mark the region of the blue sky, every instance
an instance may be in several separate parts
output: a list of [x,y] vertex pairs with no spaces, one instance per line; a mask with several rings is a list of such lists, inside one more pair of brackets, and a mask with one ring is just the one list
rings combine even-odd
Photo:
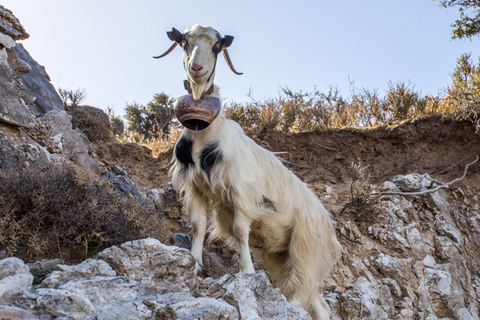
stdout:
[[359,88],[378,89],[382,94],[388,87],[389,82],[407,82],[424,94],[439,95],[450,82],[450,73],[455,66],[456,60],[462,53],[471,52],[476,61],[480,53],[480,39],[452,41],[450,24],[459,16],[455,9],[445,10],[436,2],[429,0],[342,0],[338,1],[302,0],[291,1],[248,0],[242,1],[208,0],[170,1],[82,0],[3,0],[2,4],[16,15],[31,36],[22,43],[33,57],[46,68],[56,88],[74,89],[81,88],[87,91],[87,104],[103,109],[111,108],[121,116],[127,103],[147,104],[155,93],[164,92],[175,98],[184,94],[183,81],[186,77],[182,64],[182,53],[179,48],[163,59],[155,60],[151,56],[162,54],[171,44],[165,33],[174,27],[182,31],[193,24],[211,25],[222,34],[236,36],[229,52],[236,69],[245,74],[241,76],[233,75],[221,57],[218,62],[215,83],[220,86],[223,98],[239,102],[250,101],[247,95],[251,89],[256,100],[278,97],[281,86],[296,91],[311,91],[315,88],[326,93],[330,86],[337,86],[342,96],[349,96],[351,81]]

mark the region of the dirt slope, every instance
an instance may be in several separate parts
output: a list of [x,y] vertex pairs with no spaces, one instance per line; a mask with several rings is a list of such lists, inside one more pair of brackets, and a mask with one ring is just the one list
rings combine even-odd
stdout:
[[[334,129],[323,131],[286,134],[279,132],[263,132],[256,137],[257,142],[278,154],[285,162],[286,166],[296,173],[303,181],[311,185],[329,185],[341,192],[348,190],[353,174],[352,163],[366,166],[372,182],[380,183],[396,175],[410,173],[427,173],[437,180],[447,182],[462,175],[465,164],[473,160],[476,154],[480,154],[480,135],[476,134],[472,123],[465,121],[454,121],[434,115],[414,120],[405,121],[396,125],[371,129]],[[153,188],[165,188],[168,183],[168,164],[172,156],[172,151],[162,154],[157,158],[152,157],[151,151],[147,148],[132,144],[109,143],[107,144],[95,144],[94,148],[99,158],[119,165],[126,170],[145,192]],[[480,186],[479,166],[472,166],[466,179],[460,183],[467,184],[475,187]]]

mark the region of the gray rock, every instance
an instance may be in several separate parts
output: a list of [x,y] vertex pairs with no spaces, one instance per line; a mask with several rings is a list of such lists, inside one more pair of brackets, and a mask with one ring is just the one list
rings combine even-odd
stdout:
[[148,192],[147,193],[147,197],[151,199],[154,203],[155,207],[158,211],[162,211],[165,209],[166,205],[166,193],[165,189],[153,189]]
[[173,293],[171,294],[166,294],[161,296],[157,302],[147,302],[154,311],[155,317],[157,319],[173,320],[202,319],[240,319],[237,309],[223,300],[207,297],[194,298],[193,296],[183,293]]
[[26,266],[22,260],[15,258],[7,258],[0,261],[0,304],[14,301],[17,297],[17,296],[21,295],[30,288],[33,282],[33,276],[30,272],[28,266]]
[[19,76],[24,85],[32,91],[36,98],[34,102],[35,108],[34,112],[37,116],[50,111],[58,111],[56,112],[64,111],[62,100],[53,86],[50,82],[50,79],[43,66],[41,66],[34,60],[31,57],[22,44],[17,44],[14,49],[20,59],[26,62],[31,68],[30,72]]
[[173,245],[186,249],[190,251],[191,249],[191,240],[190,236],[186,233],[174,233],[170,239],[169,241],[171,245]]
[[7,9],[2,5],[0,5],[0,32],[10,36],[15,40],[24,40],[28,38],[29,34],[25,30],[18,20],[9,9]]
[[51,288],[58,288],[62,285],[69,281],[73,281],[85,279],[88,279],[92,277],[102,276],[113,277],[117,275],[115,271],[103,260],[92,259],[88,259],[78,265],[71,266],[67,265],[57,265],[56,268],[57,270],[52,272],[41,284],[40,287]]
[[0,121],[17,126],[33,128],[35,124],[35,117],[31,110],[27,107],[21,97],[20,89],[15,78],[16,76],[8,63],[8,51],[12,49],[5,48],[5,49],[0,50],[0,79],[3,79],[0,82]]
[[311,319],[311,316],[303,309],[299,306],[288,303],[285,297],[281,294],[280,290],[272,287],[265,272],[259,271],[254,274],[249,274],[239,273],[232,277],[228,275],[219,279],[216,283],[220,283],[225,282],[222,286],[226,291],[222,298],[235,307],[236,307],[239,313],[240,319],[278,319]]
[[43,319],[50,319],[58,317],[67,317],[74,320],[92,319],[92,320],[97,318],[96,310],[92,303],[86,298],[67,290],[38,288],[35,292],[28,292],[19,298],[14,304],[18,307],[29,311]]
[[[154,239],[145,239],[125,243],[118,247],[112,247],[99,254],[99,259],[89,259],[76,266],[57,265],[57,270],[51,274],[34,290],[26,292],[15,300],[15,314],[21,315],[28,319],[37,317],[43,319],[63,318],[68,319],[276,319],[311,319],[307,312],[295,305],[289,304],[279,290],[272,287],[265,273],[261,271],[253,275],[240,274],[234,275],[226,275],[218,279],[208,278],[204,280],[198,278],[192,273],[196,262],[187,250],[165,245]],[[4,272],[11,274],[11,268]]]
[[38,320],[38,317],[36,316],[32,313],[26,310],[20,308],[9,306],[4,305],[0,305],[0,319],[17,320]]
[[191,256],[187,250],[172,246],[167,246],[155,239],[150,238],[142,240],[128,242],[119,246],[115,246],[107,249],[98,254],[98,258],[104,260],[111,265],[114,270],[120,275],[125,275],[132,279],[155,289],[158,293],[175,292],[187,292],[195,288],[197,282],[197,278],[194,273],[195,259]]
[[[365,237],[360,233],[364,230],[352,228],[351,223],[345,223],[340,230],[348,242],[342,243],[348,252],[327,282],[330,287],[326,299],[332,310],[332,319],[456,319],[479,319],[480,283],[478,276],[478,251],[480,247],[480,230],[474,227],[477,220],[478,209],[465,203],[476,196],[474,192],[467,196],[462,190],[465,201],[452,201],[452,192],[448,190],[441,190],[434,193],[416,197],[392,196],[382,197],[375,209],[375,222],[366,228]],[[384,190],[397,191],[422,191],[440,184],[427,175],[411,174],[396,177],[383,185]],[[352,241],[362,242],[361,246]],[[471,222],[472,228],[466,226]]]
[[70,121],[71,117],[64,111],[50,111],[37,119],[37,125],[34,134],[36,134],[36,140],[44,146],[50,149],[51,153],[60,153],[67,160],[71,161],[92,172],[99,174],[101,170],[99,165],[93,155],[93,151],[89,144],[88,138],[81,132],[76,130],[72,130],[72,126]]
[[6,126],[3,126],[0,122],[0,151],[0,169],[15,169],[27,167],[41,167],[51,162],[50,158],[51,154],[43,147],[27,135],[18,132]]

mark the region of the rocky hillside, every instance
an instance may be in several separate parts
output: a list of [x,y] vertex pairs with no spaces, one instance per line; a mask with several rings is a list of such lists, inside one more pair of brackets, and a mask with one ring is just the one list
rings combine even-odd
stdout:
[[[123,144],[110,140],[91,143],[81,130],[75,129],[44,69],[30,57],[19,41],[29,36],[10,11],[0,5],[0,172],[71,163],[94,175],[111,181],[126,199],[141,198],[144,206],[155,206],[155,214],[161,217],[159,238],[139,239],[110,247],[79,263],[57,260],[28,261],[8,256],[6,248],[0,248],[0,319],[311,319],[298,305],[288,303],[263,270],[261,263],[256,262],[257,273],[251,276],[238,273],[236,249],[220,241],[204,247],[204,270],[198,278],[193,273],[194,261],[189,252],[191,230],[174,190],[169,185],[168,168],[171,152],[153,158],[149,149],[133,144]],[[360,129],[333,130],[295,134],[263,132],[254,137],[258,143],[275,152],[285,160],[285,164],[313,189],[332,213],[343,251],[334,271],[325,284],[323,294],[332,310],[332,319],[479,319],[480,287],[480,218],[478,191],[480,180],[478,163],[470,167],[465,178],[446,189],[417,196],[395,195],[372,196],[373,192],[403,192],[428,190],[463,175],[465,165],[480,153],[480,138],[470,123],[447,120],[437,115],[384,127],[366,130]],[[0,227],[9,222],[0,215]],[[6,235],[0,233],[0,243]]]

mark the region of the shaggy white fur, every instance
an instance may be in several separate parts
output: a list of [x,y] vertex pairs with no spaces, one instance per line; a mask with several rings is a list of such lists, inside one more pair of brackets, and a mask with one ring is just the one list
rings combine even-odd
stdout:
[[[202,251],[209,218],[213,213],[211,238],[229,237],[237,241],[240,247],[240,271],[248,273],[255,273],[250,253],[250,246],[258,253],[273,279],[289,301],[297,301],[316,319],[329,319],[329,309],[319,291],[335,262],[335,255],[340,255],[341,251],[330,216],[320,201],[310,189],[282,164],[275,154],[261,147],[248,137],[237,123],[226,118],[223,109],[210,126],[198,132],[185,128],[176,145],[171,173],[174,188],[183,195],[185,210],[192,224],[194,235],[191,253],[197,260],[196,272],[202,267]],[[184,62],[190,84],[196,95],[205,92],[213,81],[217,53],[211,47],[222,42],[219,33],[212,28],[195,25],[183,32],[187,49],[184,48]],[[197,72],[202,62],[202,69],[211,73],[208,82],[206,77],[200,80],[192,66],[196,63]],[[216,87],[212,95],[219,97]]]

